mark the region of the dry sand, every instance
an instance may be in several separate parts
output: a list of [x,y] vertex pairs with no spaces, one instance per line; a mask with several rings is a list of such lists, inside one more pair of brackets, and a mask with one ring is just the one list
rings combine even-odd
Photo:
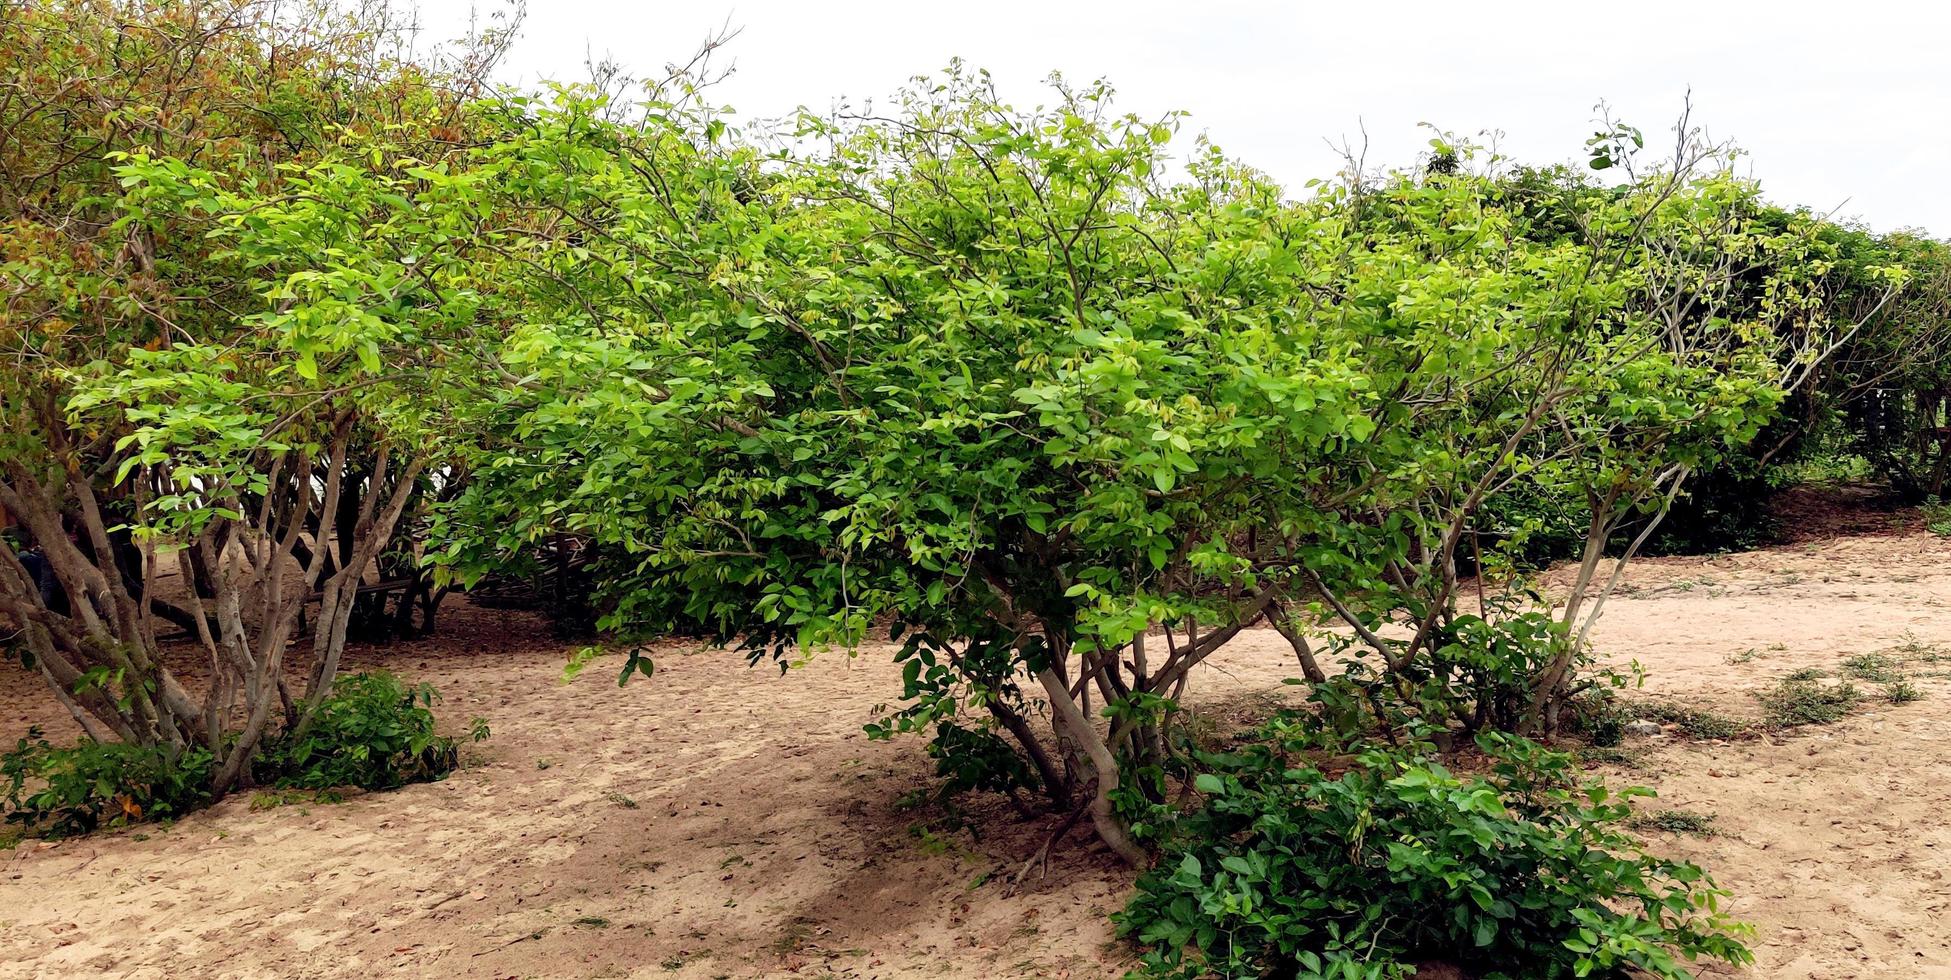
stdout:
[[[439,688],[451,723],[486,715],[495,735],[448,781],[338,803],[253,810],[247,795],[176,823],[0,852],[0,977],[1075,977],[1116,977],[1131,961],[1104,918],[1122,903],[1129,877],[1077,832],[1044,877],[1012,895],[998,882],[1039,842],[1049,822],[1022,823],[996,803],[971,803],[962,820],[900,805],[904,793],[929,786],[929,764],[918,741],[870,742],[860,728],[899,688],[885,649],[819,656],[786,676],[720,651],[660,650],[655,678],[618,688],[600,663],[571,684],[560,679],[565,651],[524,614],[454,608],[440,639],[357,655]],[[1659,738],[1628,743],[1638,763],[1608,767],[1608,776],[1657,787],[1661,806],[1714,814],[1717,837],[1654,835],[1658,848],[1705,863],[1734,894],[1732,912],[1757,924],[1755,968],[1726,974],[1766,980],[1951,977],[1951,662],[1911,664],[1924,701],[1874,706],[1834,725],[1730,744]],[[1669,697],[1731,713],[1753,713],[1751,691],[1800,666],[1834,670],[1845,656],[1915,643],[1951,649],[1951,542],[1871,520],[1854,535],[1708,559],[1667,559],[1635,566],[1596,634],[1607,657],[1648,669],[1645,697]],[[1272,696],[1292,670],[1278,636],[1246,633],[1194,679],[1195,703],[1233,706]],[[72,731],[19,670],[0,671],[0,733],[10,742],[31,723]]]

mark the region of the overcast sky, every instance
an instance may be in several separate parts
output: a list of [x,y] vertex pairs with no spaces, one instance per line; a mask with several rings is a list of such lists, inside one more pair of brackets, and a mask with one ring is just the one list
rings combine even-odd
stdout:
[[[1744,147],[1769,199],[1860,219],[1879,231],[1914,226],[1951,237],[1951,3],[1874,0],[1834,3],[1633,0],[1627,3],[1529,2],[1356,3],[1190,0],[1175,3],[982,0],[974,3],[597,0],[531,0],[524,29],[504,73],[510,82],[580,78],[589,52],[647,73],[686,57],[722,24],[742,31],[725,54],[737,67],[716,96],[744,116],[763,117],[887,95],[914,74],[935,71],[957,56],[994,73],[1008,99],[1022,107],[1041,101],[1040,82],[1054,69],[1077,82],[1105,76],[1118,87],[1120,107],[1147,115],[1181,108],[1226,151],[1293,187],[1339,168],[1331,143],[1368,139],[1370,163],[1409,164],[1426,145],[1425,121],[1458,132],[1502,131],[1501,147],[1528,163],[1579,160],[1600,99],[1652,138],[1669,128],[1691,86],[1697,122]],[[470,0],[420,0],[429,34],[452,37],[465,23]]]

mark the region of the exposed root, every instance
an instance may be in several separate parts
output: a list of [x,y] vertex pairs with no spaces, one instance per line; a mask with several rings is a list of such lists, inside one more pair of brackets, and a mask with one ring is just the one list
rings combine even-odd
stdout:
[[1077,807],[1060,823],[1031,856],[1008,880],[1004,894],[1013,895],[1032,870],[1036,869],[1039,877],[1047,876],[1048,861],[1052,848],[1076,825],[1089,809],[1089,803]]

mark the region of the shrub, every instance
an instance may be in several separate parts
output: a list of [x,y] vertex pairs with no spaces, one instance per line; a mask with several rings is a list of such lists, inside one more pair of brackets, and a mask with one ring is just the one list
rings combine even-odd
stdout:
[[[1479,536],[1475,543],[1481,547],[1494,543],[1501,548],[1522,568],[1544,568],[1555,562],[1576,559],[1590,519],[1589,505],[1578,495],[1531,483],[1526,483],[1488,498],[1476,522]],[[1473,549],[1463,560],[1473,563],[1477,552]]]
[[[51,681],[94,675],[102,682],[62,693],[81,718],[164,752],[192,738],[218,757],[210,783],[219,795],[245,783],[283,695],[323,695],[354,617],[382,598],[359,588],[373,573],[385,580],[410,559],[435,479],[423,475],[464,435],[440,390],[478,369],[422,359],[432,344],[466,358],[486,349],[463,339],[487,324],[467,297],[486,268],[454,250],[400,248],[398,217],[413,205],[388,189],[380,200],[340,161],[360,134],[381,132],[402,166],[433,165],[499,128],[498,111],[475,111],[478,62],[387,55],[391,1],[301,18],[275,0],[113,3],[57,1],[6,4],[0,29],[0,188],[7,367],[0,374],[0,494],[12,523],[64,586],[16,573],[0,574],[0,607]],[[265,222],[239,221],[230,195],[273,173],[295,208]],[[214,684],[189,683],[158,638],[178,629],[205,637]],[[163,568],[191,567],[195,596],[158,596],[140,572],[161,556]],[[411,298],[382,300],[352,279],[411,266]],[[225,542],[252,541],[251,574],[230,574]],[[276,673],[287,662],[319,680],[290,693]],[[304,589],[263,588],[267,568],[289,569]],[[278,283],[324,283],[342,285],[272,297]],[[312,637],[282,657],[305,618]],[[141,241],[141,259],[122,273],[130,242]],[[153,760],[118,754],[103,764]]]
[[1861,698],[1855,686],[1845,681],[1826,686],[1814,680],[1791,675],[1780,680],[1774,687],[1756,694],[1764,710],[1766,723],[1773,728],[1786,728],[1812,724],[1830,724],[1844,717]]
[[1568,701],[1569,715],[1566,731],[1581,736],[1589,748],[1612,748],[1620,745],[1624,740],[1627,717],[1613,691],[1606,688],[1594,688]]
[[1484,776],[1460,777],[1439,764],[1428,747],[1367,750],[1338,778],[1312,766],[1289,768],[1283,752],[1264,746],[1202,760],[1214,767],[1194,782],[1207,804],[1186,815],[1158,809],[1140,828],[1163,843],[1163,860],[1140,879],[1137,895],[1116,918],[1121,931],[1150,947],[1141,970],[1153,977],[1400,978],[1418,958],[1443,957],[1499,977],[1615,976],[1633,968],[1661,978],[1690,977],[1679,961],[1707,957],[1743,964],[1753,958],[1739,938],[1749,930],[1717,911],[1722,893],[1699,867],[1648,855],[1622,828],[1634,817],[1629,800],[1651,791],[1573,785],[1570,758],[1521,739],[1485,734],[1477,742],[1495,764]]
[[[1653,537],[1645,544],[1645,552],[1652,555],[1701,554],[1751,549],[1777,539],[1781,530],[1770,509],[1772,494],[1763,465],[1751,453],[1736,453],[1697,476],[1677,500]],[[1622,532],[1614,544],[1622,544],[1628,535]],[[1765,438],[1757,442],[1757,447],[1771,440]]]
[[1951,504],[1933,501],[1922,508],[1927,528],[1930,532],[1941,537],[1951,537]]
[[69,836],[142,821],[179,816],[209,802],[213,755],[202,748],[171,750],[165,746],[94,742],[85,738],[72,747],[53,747],[36,727],[0,758],[0,779],[5,779],[7,819],[52,836]]
[[1008,794],[1020,788],[1035,788],[1037,777],[1005,740],[990,732],[945,722],[939,725],[936,738],[928,747],[928,754],[936,760],[936,775],[944,780],[938,794],[943,798],[958,793],[974,790],[984,790]]
[[[439,697],[429,684],[409,685],[387,671],[340,676],[309,725],[273,740],[257,767],[258,780],[285,788],[320,790],[347,787],[375,790],[396,788],[407,783],[442,779],[459,764],[456,739],[436,733],[432,706]],[[477,741],[488,736],[484,721],[473,721],[472,737]]]
[[[45,836],[67,836],[144,821],[177,817],[211,803],[216,757],[207,749],[82,740],[72,747],[54,747],[36,727],[0,758],[0,780],[8,821]],[[409,686],[391,674],[381,671],[340,677],[308,726],[276,736],[251,771],[256,782],[283,790],[310,791],[313,799],[329,799],[328,791],[345,787],[378,790],[443,778],[458,765],[457,739],[437,734],[431,707],[438,699],[430,685]],[[284,792],[258,795],[253,806],[275,805],[299,798]],[[470,738],[478,741],[489,736],[484,719],[471,722]]]

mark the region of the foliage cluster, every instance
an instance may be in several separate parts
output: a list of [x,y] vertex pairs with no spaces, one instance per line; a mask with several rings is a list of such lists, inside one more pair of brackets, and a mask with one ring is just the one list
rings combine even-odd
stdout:
[[1117,918],[1121,928],[1152,948],[1144,960],[1146,975],[1165,977],[1403,978],[1419,959],[1447,959],[1486,977],[1541,978],[1624,975],[1629,970],[1674,980],[1692,976],[1681,961],[1705,957],[1740,963],[1752,961],[1737,926],[1717,909],[1723,892],[1695,865],[1651,857],[1624,829],[1634,817],[1630,800],[1651,791],[1575,784],[1571,759],[1521,739],[1485,733],[1478,740],[1488,767],[1481,775],[1458,775],[1437,762],[1427,745],[1367,748],[1332,774],[1297,745],[1258,745],[1234,754],[1208,757],[1195,783],[1206,803],[1186,816],[1159,807],[1159,822],[1135,824],[1164,843],[1160,865],[1140,878],[1138,894]]
[[[326,790],[348,787],[370,790],[392,789],[409,783],[439,780],[459,764],[459,742],[453,737],[437,733],[433,707],[439,696],[429,684],[409,685],[386,671],[340,675],[312,725],[300,732],[285,733],[271,741],[258,762],[258,782],[289,789]],[[486,723],[477,718],[470,725],[469,737],[477,742],[488,737]]]
[[172,755],[163,747],[119,742],[99,743],[85,739],[70,747],[53,747],[38,728],[34,728],[0,759],[0,778],[5,780],[7,819],[51,836],[70,836],[142,821],[173,819],[210,802],[209,780],[214,758],[208,751],[193,749]]
[[1769,727],[1780,728],[1827,724],[1840,720],[1861,700],[1861,693],[1848,680],[1825,684],[1818,679],[1791,676],[1783,678],[1772,687],[1756,694],[1763,709],[1765,722]]
[[[71,746],[53,746],[35,728],[0,758],[7,821],[48,836],[67,836],[146,821],[174,819],[211,802],[210,778],[215,761],[213,754],[196,746],[172,753],[168,747],[124,742],[99,743],[85,738]],[[281,733],[258,760],[253,773],[257,785],[294,790],[331,791],[343,789],[386,790],[410,783],[442,779],[458,765],[457,739],[437,733],[431,707],[438,697],[428,685],[410,686],[386,672],[343,675],[323,703],[316,723],[300,733]],[[469,733],[477,741],[488,736],[486,725],[476,718]]]
[[[1184,179],[1168,179],[1177,120],[1116,114],[1107,87],[1056,88],[1056,106],[1024,113],[999,102],[985,77],[960,70],[904,94],[893,116],[803,116],[792,135],[824,154],[773,154],[694,100],[654,101],[621,125],[614,105],[581,91],[521,102],[522,138],[484,144],[438,168],[343,180],[348,193],[402,195],[419,214],[524,214],[453,247],[492,267],[518,255],[521,272],[492,279],[496,307],[521,314],[497,355],[510,382],[474,409],[468,487],[439,515],[437,564],[465,584],[564,532],[588,541],[611,600],[603,626],[630,636],[696,630],[787,666],[823,645],[853,646],[891,622],[907,700],[874,731],[932,733],[973,765],[943,765],[971,786],[1021,772],[1060,805],[1090,784],[1097,829],[1137,861],[1107,802],[1121,780],[1165,763],[1169,710],[1195,664],[1262,619],[1286,633],[1307,684],[1340,686],[1366,705],[1464,729],[1549,730],[1578,689],[1589,631],[1619,579],[1601,564],[1644,547],[1689,477],[1751,441],[1846,327],[1824,303],[1829,250],[1813,217],[1768,224],[1754,187],[1683,126],[1675,159],[1639,170],[1623,129],[1601,135],[1628,182],[1607,188],[1567,170],[1523,171],[1466,142],[1440,136],[1444,172],[1352,173],[1299,201],[1205,143],[1193,147]],[[1579,524],[1554,530],[1578,547],[1580,569],[1567,598],[1542,604],[1515,575],[1529,529],[1483,535],[1478,517],[1523,494],[1582,501]],[[1493,594],[1466,595],[1458,571],[1466,557],[1493,574]],[[288,202],[231,202],[279,225]],[[1030,721],[1048,703],[1057,746]],[[177,179],[150,169],[142,180],[159,189]]]

